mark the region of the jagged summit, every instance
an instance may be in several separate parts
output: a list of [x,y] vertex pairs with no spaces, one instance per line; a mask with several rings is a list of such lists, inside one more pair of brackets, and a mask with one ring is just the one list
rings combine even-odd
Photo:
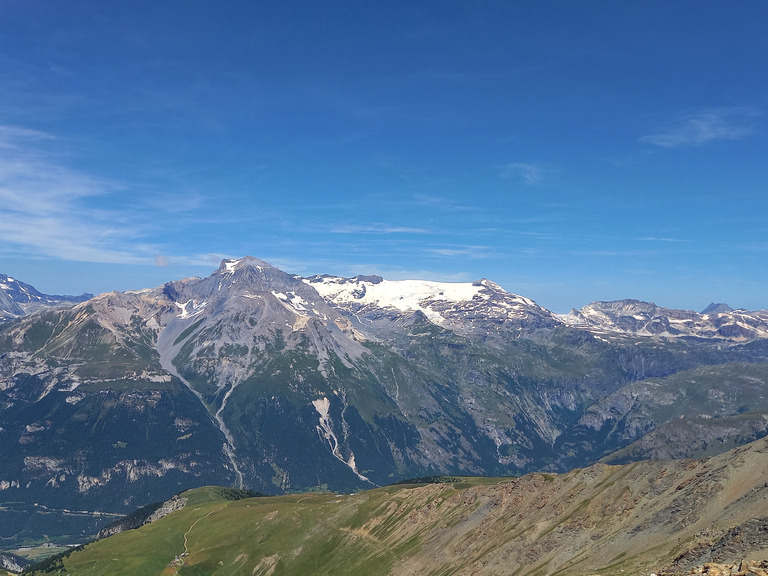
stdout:
[[267,262],[257,258],[248,255],[239,259],[223,259],[219,267],[218,271],[224,273],[233,273],[244,268],[249,267],[255,268],[259,270],[266,269],[277,269]]
[[713,302],[700,313],[704,315],[709,314],[716,314],[732,312],[735,310],[725,303],[715,303]]
[[165,285],[163,289],[166,295],[176,303],[196,302],[195,306],[201,306],[203,302],[210,302],[214,300],[228,300],[236,296],[247,298],[257,294],[273,292],[280,293],[298,292],[305,298],[310,296],[317,300],[321,300],[317,294],[310,290],[295,276],[285,272],[263,260],[250,256],[237,259],[224,259],[218,268],[210,275],[202,279],[194,278],[171,282]]

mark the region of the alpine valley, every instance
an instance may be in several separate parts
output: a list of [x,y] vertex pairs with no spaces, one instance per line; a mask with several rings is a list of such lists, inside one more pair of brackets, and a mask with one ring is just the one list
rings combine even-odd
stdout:
[[[419,281],[388,281],[376,276],[304,278],[286,273],[258,259],[226,260],[209,278],[192,278],[141,291],[103,294],[80,302],[41,295],[28,286],[1,276],[0,384],[0,550],[47,539],[59,543],[82,542],[128,512],[194,487],[220,485],[272,494],[318,491],[354,492],[412,478],[439,475],[510,476],[533,472],[565,472],[593,464],[713,456],[768,435],[768,310],[752,312],[715,304],[701,313],[667,309],[639,301],[598,302],[560,316],[485,279],[466,284]],[[38,294],[34,310],[19,304],[20,294]]]

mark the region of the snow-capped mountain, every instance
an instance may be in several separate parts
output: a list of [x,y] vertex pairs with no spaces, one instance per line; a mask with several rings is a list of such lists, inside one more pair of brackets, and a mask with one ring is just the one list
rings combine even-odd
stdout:
[[78,296],[47,295],[39,292],[32,286],[4,274],[0,274],[0,322],[26,315],[45,308],[71,305],[75,303],[84,301],[92,297],[91,293]]
[[556,316],[526,297],[508,293],[495,283],[485,279],[470,283],[451,283],[416,280],[389,281],[377,276],[360,276],[352,278],[344,278],[329,276],[315,276],[303,279],[333,305],[344,312],[359,329],[376,332],[386,330],[387,323],[406,315],[421,313],[428,320],[439,327],[464,335],[481,332],[491,335],[503,325],[508,331],[513,325],[517,330],[540,328],[551,328],[561,322]]
[[480,334],[491,337],[501,329],[507,338],[512,328],[522,333],[564,325],[602,336],[633,336],[659,338],[694,337],[739,342],[768,338],[768,310],[753,311],[735,310],[724,304],[711,304],[703,313],[666,308],[638,300],[598,301],[566,314],[554,314],[527,297],[507,292],[498,285],[486,279],[470,283],[450,283],[419,280],[390,281],[377,276],[360,276],[349,278],[321,275],[302,279],[331,304],[341,310],[358,329],[372,333],[386,333],[389,326],[419,312],[436,325],[462,335]]
[[624,335],[672,338],[691,337],[742,342],[768,338],[768,310],[752,311],[734,310],[724,304],[712,305],[702,313],[664,308],[651,303],[634,300],[621,300],[608,302],[594,302],[578,310],[573,310],[568,314],[560,317],[566,325],[603,335]]

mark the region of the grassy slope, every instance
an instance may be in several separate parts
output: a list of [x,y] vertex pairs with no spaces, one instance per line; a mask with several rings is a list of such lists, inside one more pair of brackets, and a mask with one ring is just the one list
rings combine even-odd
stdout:
[[[200,575],[332,575],[571,574],[647,574],[671,563],[675,557],[701,544],[703,529],[710,540],[752,518],[768,516],[764,471],[768,468],[768,441],[762,440],[706,461],[644,462],[621,466],[599,465],[561,475],[534,474],[515,479],[466,479],[454,483],[391,486],[350,495],[310,494],[228,501],[222,498],[220,489],[206,488],[186,492],[190,502],[182,509],[140,529],[126,532],[90,545],[63,560],[68,574],[83,575],[159,574]],[[738,555],[766,555],[768,538],[762,547],[732,552]]]

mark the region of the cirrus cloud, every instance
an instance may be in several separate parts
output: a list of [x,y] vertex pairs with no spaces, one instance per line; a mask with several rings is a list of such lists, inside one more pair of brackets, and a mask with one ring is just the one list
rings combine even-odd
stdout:
[[14,126],[0,126],[0,249],[7,254],[55,257],[75,261],[107,263],[148,263],[152,248],[142,243],[138,225],[115,209],[94,207],[91,200],[97,197],[104,197],[119,191],[121,186],[64,166],[55,155],[45,150],[43,144],[47,141],[55,141],[55,137],[46,133]]
[[520,162],[506,164],[501,170],[500,177],[504,179],[518,178],[522,180],[525,185],[542,185],[548,178],[553,170],[540,164]]
[[398,234],[402,233],[411,234],[427,234],[428,230],[420,228],[393,225],[385,223],[375,223],[368,225],[342,224],[335,225],[330,228],[330,233],[341,234]]
[[740,140],[753,133],[755,129],[755,119],[762,113],[754,108],[736,107],[728,108],[713,108],[694,111],[685,114],[665,128],[655,133],[639,138],[643,142],[664,148],[698,147],[717,140]]

